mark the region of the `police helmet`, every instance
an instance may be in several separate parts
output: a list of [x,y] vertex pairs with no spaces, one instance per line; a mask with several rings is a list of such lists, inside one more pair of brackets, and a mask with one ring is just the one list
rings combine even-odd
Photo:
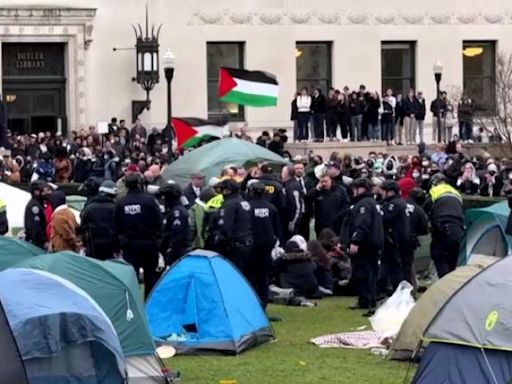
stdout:
[[143,178],[141,174],[137,172],[135,172],[129,174],[125,176],[125,184],[128,190],[141,189],[143,185]]
[[31,194],[34,194],[36,191],[41,192],[47,184],[43,181],[39,180],[35,180],[37,181],[33,181],[30,185],[30,188]]
[[398,194],[400,191],[400,189],[398,183],[394,180],[385,180],[382,184],[381,189],[385,191],[392,191]]
[[257,196],[261,196],[264,194],[265,190],[265,186],[262,182],[255,180],[251,180],[251,181],[248,186],[248,188],[249,192],[250,192]]
[[113,181],[109,180],[105,180],[101,185],[99,189],[99,193],[104,195],[111,196],[116,196],[117,194],[117,188],[116,184]]
[[239,192],[240,188],[239,184],[235,179],[231,178],[227,178],[223,180],[216,186],[216,187],[222,190],[225,189],[229,190],[234,193]]
[[415,187],[417,188],[413,188],[409,193],[410,198],[416,203],[419,205],[423,205],[426,199],[426,195],[422,188]]
[[373,187],[372,182],[367,178],[358,178],[351,183],[350,187],[353,189],[359,188],[363,188],[367,190],[367,191],[371,191]]
[[432,176],[430,181],[429,184],[429,189],[447,181],[446,177],[443,173],[439,172]]
[[99,189],[102,183],[101,184],[101,179],[97,177],[90,177],[80,186],[78,190],[80,191],[85,190],[86,195],[91,197],[97,195],[99,191]]
[[173,182],[169,183],[168,183],[160,188],[160,194],[165,198],[171,200],[175,200],[181,197],[182,195],[182,191],[181,187],[177,184]]

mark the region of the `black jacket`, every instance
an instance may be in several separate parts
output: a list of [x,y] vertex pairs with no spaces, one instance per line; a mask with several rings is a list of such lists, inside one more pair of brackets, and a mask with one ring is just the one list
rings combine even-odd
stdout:
[[271,140],[268,144],[267,149],[276,154],[280,156],[283,156],[284,152],[284,144],[279,140],[280,141]]
[[480,195],[483,196],[489,196],[496,197],[500,196],[502,190],[504,185],[503,180],[501,176],[497,174],[497,175],[494,176],[494,184],[489,183],[485,174],[482,178],[482,182],[480,188]]
[[5,235],[9,230],[8,220],[7,215],[6,207],[0,200],[0,235]]
[[197,195],[196,194],[193,187],[191,183],[189,183],[183,190],[183,196],[185,196],[188,202],[188,205],[185,207],[187,208],[191,207],[199,196]]
[[162,228],[162,239],[160,249],[162,254],[165,256],[166,264],[171,265],[191,250],[192,234],[189,222],[189,217],[188,212],[179,199],[167,205]]
[[280,233],[279,215],[277,210],[273,205],[263,198],[255,198],[249,202],[252,213],[252,227],[253,243],[256,248],[259,245],[274,245]]
[[46,236],[46,220],[43,207],[41,203],[35,199],[33,197],[27,205],[25,211],[24,220],[26,240],[27,241],[41,248],[43,248],[45,244],[48,240]]
[[315,229],[318,233],[325,228],[329,228],[336,233],[339,233],[349,206],[349,199],[347,193],[343,187],[335,185],[334,184],[330,190],[318,190],[315,188],[310,191],[307,197],[312,203],[315,220]]
[[249,203],[238,194],[234,194],[226,197],[219,212],[219,219],[218,223],[223,241],[229,246],[231,246],[235,243],[249,244],[252,243],[252,211]]
[[119,251],[119,244],[117,236],[116,225],[114,218],[116,205],[114,199],[102,195],[98,195],[91,200],[84,209],[81,214],[81,229],[85,236],[85,241],[88,255],[92,257],[104,259],[113,257],[113,255],[96,255],[95,252],[99,247],[103,248],[107,247],[111,247],[113,252]]
[[383,217],[375,200],[372,193],[368,192],[355,198],[354,203],[349,209],[347,219],[346,231],[342,237],[345,246],[352,244],[359,246],[359,253],[364,254],[368,252],[376,253],[374,257],[378,257],[378,253],[383,250],[384,242],[384,238]]
[[356,100],[351,99],[349,103],[349,110],[350,116],[357,116],[362,114],[365,107],[365,102],[359,99],[354,99]]
[[417,100],[414,96],[412,100],[408,97],[403,98],[403,105],[402,103],[403,108],[403,112],[404,116],[416,115],[418,111],[418,107]]
[[421,100],[417,99],[415,99],[416,103],[416,111],[415,116],[417,120],[425,120],[426,112],[426,105],[425,100],[423,97]]
[[156,242],[159,238],[162,226],[162,215],[159,204],[154,197],[140,190],[129,191],[127,195],[119,199],[116,205],[115,212],[115,221],[117,230],[119,234],[122,246],[126,246],[132,242]]
[[428,234],[428,217],[424,209],[412,200],[407,200],[407,210],[409,215],[410,225],[410,234],[411,238],[410,245],[415,249],[419,247],[419,243],[418,236],[423,236]]
[[315,275],[316,265],[312,260],[310,254],[297,249],[297,252],[288,252],[281,258],[277,259],[274,263],[274,267],[278,273],[281,287],[287,289],[293,289],[296,296],[303,296],[307,297],[316,296],[318,291],[318,282]]
[[324,95],[320,93],[317,97],[313,96],[311,97],[312,101],[311,104],[311,110],[313,114],[318,113],[325,113],[326,111],[326,99]]
[[431,104],[430,110],[434,117],[437,117],[438,113],[440,114],[440,117],[444,118],[446,115],[447,105],[445,100],[437,98],[432,101]]
[[74,166],[73,171],[74,175],[73,178],[74,182],[79,183],[83,183],[90,177],[92,168],[92,160],[77,159]]
[[291,111],[290,120],[293,121],[297,121],[298,119],[298,113],[297,100],[298,99],[294,98],[291,103]]
[[286,183],[284,187],[284,193],[286,201],[285,204],[286,209],[285,210],[286,214],[282,216],[284,217],[283,223],[287,226],[284,230],[289,231],[288,225],[291,224],[293,225],[292,233],[297,233],[303,214],[305,211],[304,192],[300,183],[297,179],[293,178]]
[[285,209],[285,196],[283,192],[283,187],[276,177],[272,175],[268,174],[263,174],[259,179],[265,186],[265,191],[264,198],[272,204],[278,210],[279,214],[283,213]]
[[383,213],[383,219],[385,235],[385,248],[404,249],[410,248],[411,235],[409,214],[406,202],[398,195],[393,196],[393,197],[386,199],[382,207]]
[[379,118],[380,100],[375,98],[369,98],[368,101],[368,108],[367,110],[368,122],[373,125],[377,125],[379,120]]

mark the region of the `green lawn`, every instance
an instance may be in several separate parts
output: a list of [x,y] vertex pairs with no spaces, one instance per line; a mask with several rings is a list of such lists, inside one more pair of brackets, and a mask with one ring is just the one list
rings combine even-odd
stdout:
[[326,334],[348,331],[369,323],[361,315],[362,311],[351,311],[347,309],[353,299],[341,298],[333,298],[319,301],[319,307],[313,308],[270,306],[269,314],[281,316],[284,321],[279,323],[273,323],[278,340],[271,344],[267,344],[248,351],[237,357],[217,356],[184,356],[171,359],[166,362],[172,369],[182,371],[182,384],[218,384],[220,380],[235,380],[240,384],[307,384],[311,383],[334,384],[392,384],[403,383],[408,364],[384,360],[379,356],[371,355],[369,351],[338,349],[322,349],[308,343],[310,338]]

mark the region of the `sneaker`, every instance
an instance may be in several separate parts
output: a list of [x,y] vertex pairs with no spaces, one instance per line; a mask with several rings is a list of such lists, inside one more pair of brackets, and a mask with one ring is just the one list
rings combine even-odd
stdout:
[[318,287],[320,288],[318,288],[320,292],[321,292],[325,295],[332,296],[333,294],[332,290],[330,290],[321,286]]

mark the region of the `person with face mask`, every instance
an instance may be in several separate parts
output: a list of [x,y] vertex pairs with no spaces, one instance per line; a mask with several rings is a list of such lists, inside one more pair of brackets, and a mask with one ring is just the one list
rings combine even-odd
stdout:
[[482,178],[482,182],[480,188],[480,196],[487,196],[491,197],[500,196],[504,185],[503,181],[501,177],[498,173],[498,167],[494,164],[489,164],[485,173]]
[[378,207],[372,192],[372,184],[370,180],[365,178],[361,178],[354,181],[351,185],[353,197],[353,203],[348,212],[346,223],[342,232],[343,243],[347,246],[352,262],[352,281],[358,291],[358,301],[349,308],[354,309],[365,309],[369,310],[362,316],[370,316],[374,314],[376,303],[376,286],[379,260],[384,244],[384,235],[383,220],[380,208]]
[[28,203],[25,209],[24,221],[26,241],[33,244],[39,248],[46,249],[48,240],[46,230],[47,225],[43,205],[43,191],[47,183],[40,181],[35,181],[30,186],[32,199]]

